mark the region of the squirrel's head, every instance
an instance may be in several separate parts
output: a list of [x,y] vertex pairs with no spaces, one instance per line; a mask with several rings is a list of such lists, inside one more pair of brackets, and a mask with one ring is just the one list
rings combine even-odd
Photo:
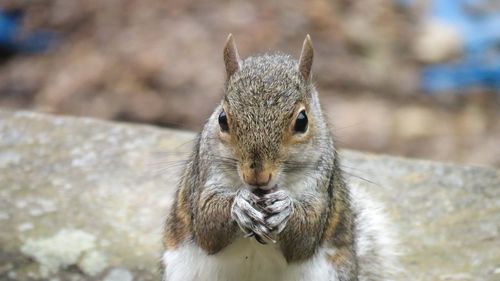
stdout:
[[315,136],[316,122],[320,118],[319,107],[313,99],[314,88],[311,81],[311,69],[313,58],[313,49],[309,35],[305,38],[300,58],[298,62],[289,56],[281,54],[255,56],[241,61],[233,37],[229,35],[224,51],[224,59],[226,71],[226,79],[224,97],[221,105],[214,114],[213,120],[218,122],[217,136],[212,136],[219,139],[222,146],[230,157],[235,159],[239,177],[248,187],[266,190],[274,187],[280,174],[287,163],[295,163],[287,166],[294,168],[299,168],[298,163],[305,158],[301,153],[310,153],[306,148],[311,148]]

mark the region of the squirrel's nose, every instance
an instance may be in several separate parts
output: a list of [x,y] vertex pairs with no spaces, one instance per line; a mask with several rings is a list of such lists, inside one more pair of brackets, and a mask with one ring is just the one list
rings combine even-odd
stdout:
[[267,186],[270,181],[272,177],[272,173],[259,172],[255,172],[255,170],[252,174],[248,175],[244,175],[244,179],[247,184],[255,187],[260,188],[264,186]]

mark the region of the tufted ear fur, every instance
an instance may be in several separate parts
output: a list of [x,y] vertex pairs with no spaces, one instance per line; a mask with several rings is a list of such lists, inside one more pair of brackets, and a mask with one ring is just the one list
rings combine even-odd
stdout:
[[313,60],[313,48],[310,36],[308,34],[305,39],[303,45],[299,61],[299,71],[305,81],[309,81],[311,77],[311,71]]
[[232,34],[229,34],[224,48],[223,54],[226,71],[226,78],[229,79],[235,72],[239,70],[240,64],[240,59],[236,45],[234,40]]

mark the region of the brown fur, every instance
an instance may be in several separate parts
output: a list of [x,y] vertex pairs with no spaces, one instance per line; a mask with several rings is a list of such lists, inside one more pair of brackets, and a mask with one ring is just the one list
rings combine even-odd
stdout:
[[233,199],[233,197],[229,194],[223,194],[213,191],[205,191],[200,194],[199,204],[199,210],[196,214],[194,227],[195,233],[194,237],[199,246],[204,249],[207,253],[212,254],[216,253],[231,243],[235,236],[237,231],[237,225],[231,222],[230,211]]

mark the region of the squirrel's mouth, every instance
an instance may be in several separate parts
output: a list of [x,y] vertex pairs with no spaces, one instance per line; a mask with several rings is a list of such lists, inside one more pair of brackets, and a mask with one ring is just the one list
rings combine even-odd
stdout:
[[256,188],[252,190],[251,191],[251,192],[260,197],[266,194],[271,193],[277,190],[279,186],[275,185],[269,189],[266,189]]

